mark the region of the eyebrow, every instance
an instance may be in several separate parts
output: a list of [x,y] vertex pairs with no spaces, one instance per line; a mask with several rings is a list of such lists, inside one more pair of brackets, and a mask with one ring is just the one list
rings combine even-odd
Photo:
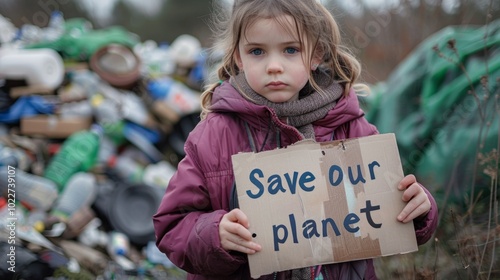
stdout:
[[[248,46],[257,46],[266,45],[266,43],[249,42],[248,42],[243,45],[243,46],[247,47]],[[280,45],[287,45],[300,44],[300,42],[298,41],[288,41],[280,43]]]

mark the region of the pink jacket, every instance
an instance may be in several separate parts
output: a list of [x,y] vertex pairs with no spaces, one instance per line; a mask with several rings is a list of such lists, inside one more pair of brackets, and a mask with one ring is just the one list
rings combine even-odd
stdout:
[[[186,157],[178,164],[178,170],[171,180],[158,210],[153,218],[158,248],[167,255],[172,262],[189,273],[188,279],[251,279],[246,255],[238,252],[228,252],[221,247],[218,230],[218,225],[223,215],[229,211],[230,194],[234,179],[231,159],[231,155],[244,151],[249,153],[251,149],[244,122],[247,122],[259,151],[277,148],[277,131],[280,130],[280,145],[284,147],[303,138],[297,129],[279,120],[273,111],[263,106],[259,106],[244,99],[229,83],[225,82],[214,91],[212,111],[190,134],[185,145]],[[359,106],[356,94],[352,91],[348,97],[341,98],[338,103],[324,118],[313,123],[317,142],[330,141],[333,133],[335,139],[343,139],[378,134],[377,128],[367,122]],[[322,266],[321,270],[326,279],[353,279],[352,267],[361,266],[364,271],[364,279],[376,279],[372,259],[363,261],[342,263]],[[437,206],[431,195],[427,192],[432,204],[430,213],[422,221],[415,221],[418,244],[423,244],[430,238],[437,226]],[[259,279],[287,279],[289,271],[263,276]]]

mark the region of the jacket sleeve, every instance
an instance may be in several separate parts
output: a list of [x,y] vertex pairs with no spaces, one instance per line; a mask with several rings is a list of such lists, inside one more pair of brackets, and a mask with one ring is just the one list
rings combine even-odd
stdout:
[[417,244],[420,245],[424,244],[431,238],[435,231],[437,227],[438,223],[438,208],[435,200],[432,195],[425,187],[421,185],[430,200],[431,206],[430,210],[425,216],[420,218],[414,219],[414,223],[417,241]]
[[226,210],[213,210],[210,201],[210,194],[206,188],[204,175],[196,161],[196,156],[189,147],[189,139],[186,145],[187,156],[180,162],[176,173],[171,180],[157,212],[153,217],[156,237],[156,243],[160,251],[164,252],[173,263],[182,269],[193,274],[214,275],[228,275],[234,272],[243,264],[247,262],[246,255],[235,252],[230,253],[222,248],[219,235],[219,223]]

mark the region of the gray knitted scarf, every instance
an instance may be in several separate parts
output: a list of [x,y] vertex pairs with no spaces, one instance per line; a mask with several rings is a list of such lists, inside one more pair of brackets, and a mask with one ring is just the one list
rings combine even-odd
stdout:
[[230,78],[230,83],[248,100],[258,105],[262,105],[271,108],[277,115],[281,119],[285,119],[288,124],[297,128],[303,134],[304,138],[314,138],[313,122],[322,118],[336,105],[337,101],[341,96],[343,92],[343,87],[336,82],[330,83],[331,79],[326,72],[318,71],[315,72],[315,79],[320,87],[323,88],[326,94],[321,94],[317,92],[308,84],[300,91],[298,100],[282,103],[275,103],[270,101],[263,97],[252,89],[247,82],[243,73],[237,75]]

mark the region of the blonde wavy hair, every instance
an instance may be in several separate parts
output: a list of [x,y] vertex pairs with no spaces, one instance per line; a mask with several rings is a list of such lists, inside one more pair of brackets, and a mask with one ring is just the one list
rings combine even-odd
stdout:
[[[222,82],[239,73],[239,69],[236,62],[236,55],[241,38],[245,36],[245,30],[258,19],[274,19],[289,32],[297,35],[300,43],[304,48],[307,56],[303,57],[305,65],[310,65],[313,57],[319,53],[322,55],[320,67],[334,74],[331,79],[344,86],[344,95],[347,95],[352,87],[357,91],[369,90],[365,84],[355,84],[361,73],[361,66],[357,59],[351,54],[350,50],[341,44],[341,38],[339,28],[331,13],[320,3],[316,0],[235,0],[232,9],[215,9],[213,31],[216,36],[213,50],[218,50],[223,52],[222,60],[216,71],[218,81],[207,86],[201,97],[201,119],[205,118],[210,111],[210,107],[214,90]],[[308,81],[317,92],[324,93],[311,74]],[[283,21],[283,16],[292,16],[296,26],[291,26]]]

